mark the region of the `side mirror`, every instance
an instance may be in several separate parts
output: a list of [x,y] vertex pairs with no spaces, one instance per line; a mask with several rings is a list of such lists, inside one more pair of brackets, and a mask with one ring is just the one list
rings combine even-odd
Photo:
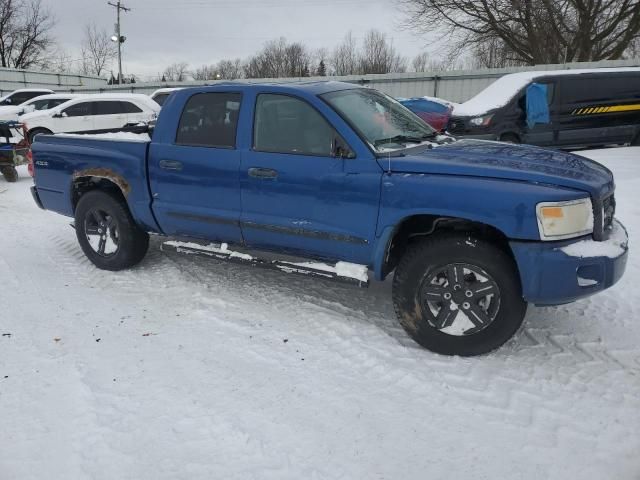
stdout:
[[355,154],[353,152],[344,141],[340,138],[334,138],[331,145],[331,156],[334,158],[351,159],[355,158]]

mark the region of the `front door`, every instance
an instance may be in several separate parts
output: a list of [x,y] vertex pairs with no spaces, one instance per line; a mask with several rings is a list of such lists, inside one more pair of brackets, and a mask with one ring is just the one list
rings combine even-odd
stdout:
[[380,191],[381,171],[373,158],[354,158],[353,151],[319,111],[305,100],[294,96],[265,93],[258,95],[255,104],[252,145],[243,155],[240,176],[242,192],[242,210],[241,223],[245,242],[251,246],[307,255],[311,254],[328,259],[346,259],[365,264],[369,263],[377,219]]
[[93,102],[89,101],[74,104],[63,110],[61,113],[64,118],[59,118],[52,124],[55,126],[54,133],[78,133],[90,131],[94,129]]
[[241,95],[237,92],[194,93],[187,102],[181,115],[175,139],[165,143],[151,142],[149,154],[149,171],[154,212],[162,231],[167,234],[238,243],[242,242],[239,223],[240,209],[240,192],[238,175],[241,155],[236,148],[236,136]]

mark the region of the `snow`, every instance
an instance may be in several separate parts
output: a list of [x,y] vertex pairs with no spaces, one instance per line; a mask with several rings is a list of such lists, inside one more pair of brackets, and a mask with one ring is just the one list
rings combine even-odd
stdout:
[[77,138],[114,141],[130,141],[146,143],[151,141],[150,136],[146,133],[139,134],[131,132],[109,132],[111,133],[93,134],[69,134],[59,133],[54,136]]
[[369,279],[367,266],[340,261],[334,265],[318,262],[283,262],[293,266],[307,268],[327,272],[329,272],[342,277],[352,278],[366,283]]
[[616,258],[623,254],[627,245],[628,241],[627,235],[623,227],[616,221],[614,221],[613,228],[609,234],[609,238],[605,241],[599,242],[589,239],[576,242],[559,249],[569,256],[584,258],[595,257],[603,257]]
[[227,242],[219,245],[210,244],[208,245],[204,245],[192,242],[168,241],[163,243],[176,248],[181,253],[194,254],[193,249],[203,252],[207,252],[224,254],[232,258],[237,258],[245,260],[252,260],[253,258],[251,255],[239,252],[229,250]]
[[630,67],[626,68],[575,69],[570,70],[528,71],[504,75],[468,101],[454,106],[453,115],[458,116],[478,116],[505,105],[520,91],[531,82],[541,77],[560,74],[565,75],[577,75],[596,72],[600,73],[628,71],[640,71],[640,67]]
[[153,238],[149,255],[139,267],[123,273],[95,270],[81,252],[67,218],[37,209],[29,194],[30,179],[20,166],[21,181],[11,185],[0,178],[0,422],[1,426],[0,478],[21,480],[60,479],[232,479],[537,479],[634,480],[640,471],[640,309],[637,286],[640,281],[640,260],[633,239],[640,237],[640,209],[636,198],[640,187],[640,147],[579,152],[606,164],[616,174],[618,215],[632,238],[626,276],[612,289],[576,303],[554,308],[530,308],[523,328],[514,340],[490,355],[470,359],[443,357],[417,347],[397,324],[390,296],[390,282],[372,283],[368,289],[193,256],[160,252],[161,238]]

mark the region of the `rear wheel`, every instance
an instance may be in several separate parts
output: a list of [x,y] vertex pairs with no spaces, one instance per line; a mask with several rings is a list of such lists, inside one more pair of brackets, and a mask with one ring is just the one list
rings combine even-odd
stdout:
[[81,197],[78,203],[75,214],[75,222],[76,234],[81,247],[86,256],[100,269],[115,271],[129,268],[140,262],[144,257],[148,249],[149,236],[136,225],[123,201],[104,191],[97,190],[88,192]]
[[414,245],[401,260],[396,270],[393,285],[394,306],[401,324],[414,340],[429,350],[446,355],[472,356],[487,353],[499,347],[515,334],[522,323],[526,310],[526,303],[522,298],[519,277],[512,258],[499,248],[485,241],[459,234],[439,234]]
[[5,167],[0,167],[0,171],[4,177],[7,182],[13,183],[18,181],[19,176],[17,171],[15,167],[13,166],[3,166]]

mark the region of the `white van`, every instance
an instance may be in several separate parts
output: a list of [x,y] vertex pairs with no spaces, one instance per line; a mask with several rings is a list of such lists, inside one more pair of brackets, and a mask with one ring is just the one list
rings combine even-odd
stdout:
[[20,117],[20,121],[25,124],[30,143],[37,134],[66,133],[106,133],[120,130],[127,126],[142,123],[147,123],[156,119],[161,107],[144,94],[96,94],[83,96],[69,101],[52,109],[29,113]]

